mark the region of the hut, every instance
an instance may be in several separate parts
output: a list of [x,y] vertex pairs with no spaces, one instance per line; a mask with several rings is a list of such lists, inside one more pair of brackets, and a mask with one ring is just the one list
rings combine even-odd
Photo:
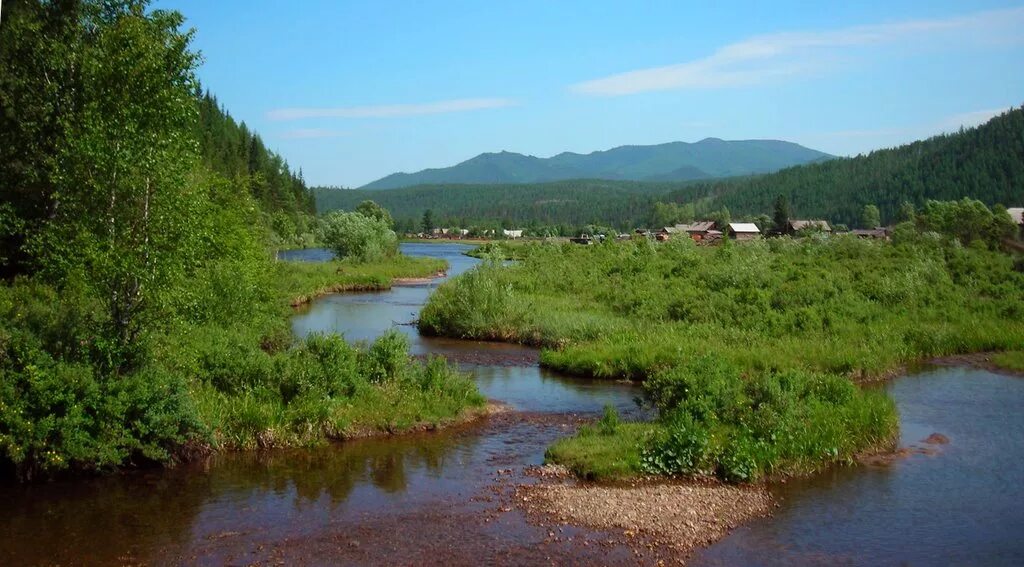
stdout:
[[715,221],[698,221],[693,223],[676,225],[674,228],[680,233],[685,233],[692,239],[696,241],[700,241],[708,238],[711,232],[715,232]]
[[832,229],[826,220],[814,219],[816,220],[789,220],[787,227],[786,234],[796,234],[802,231],[814,230],[827,233],[831,233]]
[[761,235],[761,233],[757,226],[753,223],[730,223],[728,226],[728,234],[731,239],[740,241],[758,239]]
[[854,229],[850,233],[859,238],[872,239],[889,239],[889,231],[884,227],[876,227],[872,229]]
[[1024,207],[1014,207],[1006,209],[1012,219],[1018,226],[1018,238],[1024,239]]

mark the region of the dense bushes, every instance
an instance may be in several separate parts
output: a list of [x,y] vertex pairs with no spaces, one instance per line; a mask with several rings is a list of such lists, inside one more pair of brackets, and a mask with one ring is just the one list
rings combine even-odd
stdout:
[[642,465],[645,471],[662,474],[712,475],[731,481],[750,481],[765,474],[799,472],[816,469],[823,463],[847,458],[857,451],[883,447],[891,441],[896,422],[893,404],[880,392],[863,392],[842,376],[793,370],[757,373],[746,377],[735,367],[719,359],[703,357],[656,374],[643,384],[649,400],[659,409],[664,429],[644,451]]
[[647,400],[657,409],[660,417],[641,434],[635,428],[628,433],[644,445],[627,450],[620,435],[584,435],[554,446],[550,455],[587,474],[604,467],[595,458],[613,445],[624,449],[619,462],[633,462],[632,472],[651,471],[674,474],[711,474],[732,480],[811,470],[825,463],[845,460],[858,451],[878,447],[893,438],[896,423],[892,404],[880,395],[853,387],[852,380],[881,375],[898,365],[928,357],[989,350],[1019,350],[1024,344],[1024,274],[1014,270],[1013,259],[977,243],[964,247],[959,240],[912,227],[893,243],[857,239],[851,236],[776,239],[703,248],[684,238],[657,245],[645,241],[586,246],[537,246],[508,268],[491,265],[443,284],[422,312],[421,328],[435,333],[474,338],[497,338],[544,345],[541,364],[575,374],[644,380]]
[[397,237],[391,229],[389,222],[382,217],[368,216],[358,212],[339,212],[335,211],[325,216],[322,222],[323,240],[326,246],[334,252],[338,258],[345,258],[360,262],[375,261],[397,254]]

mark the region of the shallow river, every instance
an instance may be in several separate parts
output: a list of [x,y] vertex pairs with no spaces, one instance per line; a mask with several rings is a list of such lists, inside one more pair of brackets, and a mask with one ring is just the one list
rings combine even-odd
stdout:
[[[601,545],[609,536],[568,528],[563,531],[533,525],[509,503],[513,484],[522,481],[523,466],[542,463],[544,447],[611,403],[628,415],[637,415],[634,386],[577,379],[539,369],[534,350],[516,346],[420,337],[410,324],[435,284],[374,293],[339,294],[320,299],[293,318],[295,333],[340,332],[350,340],[370,340],[392,326],[409,335],[414,354],[443,353],[472,373],[483,393],[516,409],[476,425],[440,432],[332,445],[320,449],[220,455],[203,462],[168,470],[136,472],[96,479],[0,488],[0,565],[43,564],[350,564],[621,563],[648,562],[621,545]],[[903,445],[910,454],[889,465],[840,468],[814,478],[772,487],[780,503],[772,518],[755,521],[690,559],[698,565],[1024,564],[1024,380],[973,369],[941,368],[922,371],[884,385],[900,406]],[[454,276],[477,262],[460,254],[467,248],[456,244],[403,244],[404,253],[445,257]],[[293,251],[281,257],[318,261],[329,257],[321,251]],[[949,437],[949,444],[931,445],[921,442],[933,432]]]

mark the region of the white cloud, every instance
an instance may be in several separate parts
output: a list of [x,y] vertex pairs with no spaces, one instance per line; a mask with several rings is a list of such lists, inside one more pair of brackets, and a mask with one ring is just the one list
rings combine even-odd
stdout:
[[514,106],[518,103],[510,99],[500,98],[472,98],[470,99],[458,99],[426,103],[322,108],[288,108],[272,110],[266,114],[270,120],[292,120],[308,118],[384,118],[461,112]]
[[717,88],[752,85],[779,78],[827,69],[830,56],[845,48],[895,44],[920,46],[925,42],[939,42],[947,46],[962,46],[967,42],[995,44],[1023,41],[1024,37],[1019,31],[1024,25],[1024,7],[1004,10],[990,11],[944,19],[921,20],[852,27],[838,30],[782,33],[758,36],[722,47],[707,57],[673,65],[636,70],[578,83],[569,87],[571,91],[585,95],[616,96],[663,90]]
[[337,137],[347,135],[347,132],[317,128],[307,128],[305,129],[295,129],[282,133],[280,137],[287,139],[304,139],[327,138]]

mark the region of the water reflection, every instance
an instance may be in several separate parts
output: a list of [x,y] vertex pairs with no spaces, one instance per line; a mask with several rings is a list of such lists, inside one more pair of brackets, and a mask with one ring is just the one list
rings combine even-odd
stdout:
[[[901,418],[901,446],[923,449],[888,466],[844,468],[774,488],[783,506],[772,517],[746,526],[700,555],[695,565],[888,564],[945,564],[1024,565],[1024,474],[1020,463],[1024,453],[1024,421],[1019,413],[1024,404],[1024,380],[974,369],[942,368],[892,380],[885,387],[897,402]],[[921,441],[937,431],[951,439],[949,445],[929,445]]]

